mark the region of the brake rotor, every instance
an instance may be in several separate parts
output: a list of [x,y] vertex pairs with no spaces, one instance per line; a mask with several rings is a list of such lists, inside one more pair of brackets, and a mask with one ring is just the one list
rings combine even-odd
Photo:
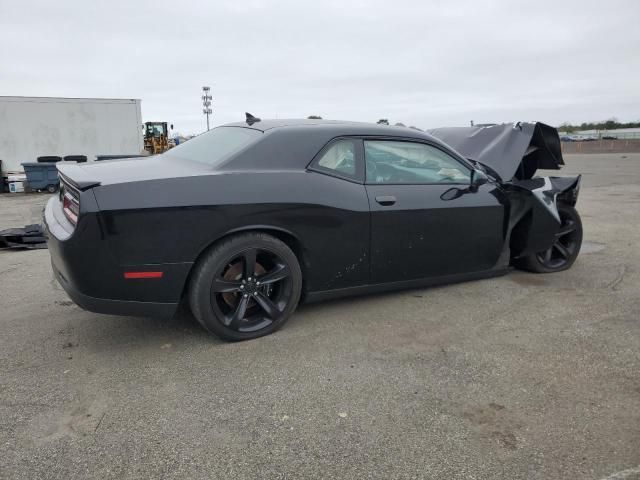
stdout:
[[[243,271],[243,261],[239,260],[232,264],[227,270],[223,276],[224,280],[237,281],[241,280]],[[237,298],[240,293],[236,292],[227,292],[222,294],[224,302],[230,307],[234,308],[237,304]],[[260,263],[256,262],[255,269],[255,275],[261,275],[267,272],[266,270]],[[251,299],[248,305],[248,309],[255,304],[254,300]]]

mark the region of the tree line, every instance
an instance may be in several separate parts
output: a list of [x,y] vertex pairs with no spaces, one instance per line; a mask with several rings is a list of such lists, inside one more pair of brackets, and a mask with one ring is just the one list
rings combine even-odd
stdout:
[[583,130],[610,130],[624,128],[640,128],[640,121],[623,123],[619,122],[615,117],[608,120],[597,122],[584,122],[579,125],[575,125],[565,122],[557,127],[558,130],[571,133],[572,132]]

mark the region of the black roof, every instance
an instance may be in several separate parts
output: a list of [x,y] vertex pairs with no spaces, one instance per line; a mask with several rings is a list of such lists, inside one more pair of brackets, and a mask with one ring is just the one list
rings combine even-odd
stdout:
[[371,123],[336,120],[312,119],[297,119],[270,119],[260,120],[256,122],[249,123],[245,121],[231,123],[223,126],[235,126],[246,127],[264,131],[276,128],[292,126],[328,125],[351,125],[355,124],[362,125],[376,125]]
[[246,122],[238,122],[222,125],[226,127],[235,127],[248,128],[264,132],[264,137],[258,142],[249,146],[228,162],[222,169],[233,170],[241,170],[263,168],[274,170],[283,169],[304,169],[321,148],[334,138],[342,136],[372,136],[405,138],[426,140],[436,144],[443,145],[447,150],[452,151],[442,141],[422,131],[405,127],[374,124],[370,123],[315,119],[268,119],[254,122],[250,125]]
[[318,129],[337,135],[374,135],[425,138],[432,140],[437,140],[423,131],[406,127],[375,124],[371,123],[339,120],[309,119],[266,119],[249,124],[246,122],[236,122],[227,124],[221,126],[229,126],[250,128],[265,132],[275,129],[293,129],[299,127],[311,127]]

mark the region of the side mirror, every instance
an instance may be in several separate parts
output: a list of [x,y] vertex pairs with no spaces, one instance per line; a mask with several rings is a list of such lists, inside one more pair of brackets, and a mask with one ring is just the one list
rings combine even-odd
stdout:
[[456,187],[452,187],[441,194],[440,198],[445,201],[448,201],[456,199],[460,197],[470,189],[461,189]]
[[489,182],[489,177],[482,171],[477,169],[473,169],[471,173],[470,183],[469,187],[461,189],[457,187],[453,187],[447,190],[441,194],[440,198],[445,201],[448,201],[456,199],[467,193],[476,193],[481,185],[483,185]]
[[487,176],[483,171],[477,169],[473,169],[471,173],[470,187],[469,188],[471,192],[476,192],[480,186],[486,184],[489,180]]

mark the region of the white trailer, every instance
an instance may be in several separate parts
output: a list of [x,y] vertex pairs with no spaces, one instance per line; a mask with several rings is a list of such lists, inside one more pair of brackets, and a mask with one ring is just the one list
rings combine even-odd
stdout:
[[22,171],[21,162],[35,162],[38,156],[48,156],[85,155],[90,162],[98,155],[119,155],[140,154],[143,150],[141,103],[140,99],[63,98],[43,97],[14,97],[0,96],[0,157],[3,175]]

